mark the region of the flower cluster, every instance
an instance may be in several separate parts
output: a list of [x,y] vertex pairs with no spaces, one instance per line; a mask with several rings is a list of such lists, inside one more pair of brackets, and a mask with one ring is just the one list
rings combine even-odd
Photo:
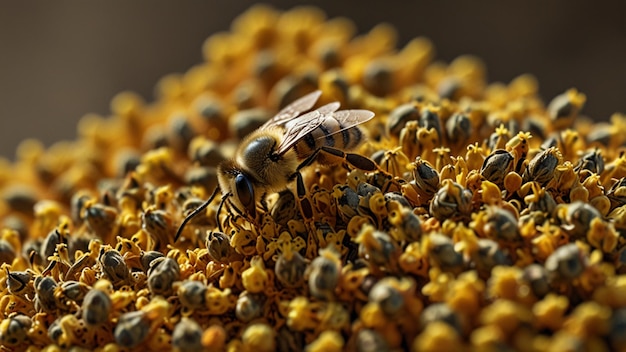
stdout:
[[[572,88],[545,104],[538,95],[538,82],[525,74],[506,84],[486,82],[485,66],[476,57],[462,56],[449,63],[434,61],[434,46],[425,38],[414,39],[398,50],[394,28],[382,24],[356,37],[354,24],[346,18],[327,19],[318,8],[297,8],[283,13],[265,6],[256,6],[236,19],[230,32],[212,35],[203,46],[204,61],[181,75],[167,75],[157,85],[157,99],[147,103],[131,92],[120,93],[111,101],[111,116],[85,115],[78,127],[78,139],[45,148],[34,139],[21,143],[15,163],[0,162],[0,342],[4,350],[55,351],[78,347],[89,350],[270,351],[521,350],[625,350],[626,344],[626,116],[616,113],[609,124],[596,123],[580,114],[586,96]],[[338,101],[344,109],[367,109],[377,114],[361,127],[369,138],[355,151],[378,165],[372,172],[348,164],[332,167],[314,162],[301,170],[309,214],[303,216],[298,205],[303,199],[292,188],[264,197],[253,220],[216,200],[191,220],[174,241],[178,226],[218,187],[218,163],[234,157],[238,143],[283,107],[318,88],[321,92],[318,105]]]

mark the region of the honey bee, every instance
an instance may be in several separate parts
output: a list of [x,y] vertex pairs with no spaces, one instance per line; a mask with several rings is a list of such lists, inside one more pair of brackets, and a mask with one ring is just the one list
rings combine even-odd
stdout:
[[256,219],[258,203],[263,205],[265,194],[286,190],[292,181],[297,181],[296,189],[303,215],[309,219],[312,214],[311,205],[305,197],[306,193],[300,170],[316,161],[321,164],[330,165],[346,162],[355,167],[367,171],[374,171],[379,169],[372,160],[358,154],[343,152],[353,149],[363,141],[365,135],[357,126],[370,120],[375,116],[373,112],[366,110],[339,110],[340,103],[332,102],[309,112],[322,93],[318,90],[298,99],[284,108],[259,128],[248,135],[239,146],[233,159],[221,162],[218,167],[218,187],[208,200],[185,218],[175,237],[175,241],[179,236],[186,222],[206,207],[221,188],[222,196],[220,207],[225,203],[236,212],[250,219]]

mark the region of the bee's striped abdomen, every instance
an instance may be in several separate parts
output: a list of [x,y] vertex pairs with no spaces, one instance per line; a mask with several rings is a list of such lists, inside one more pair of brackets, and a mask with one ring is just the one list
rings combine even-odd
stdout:
[[342,134],[343,148],[341,149],[349,150],[353,149],[361,143],[363,139],[363,133],[357,126],[344,130],[340,133]]
[[356,126],[346,128],[335,118],[329,117],[319,126],[308,134],[297,143],[295,144],[294,149],[297,154],[299,159],[304,159],[312,154],[318,149],[324,146],[331,147],[343,150],[349,150],[355,148],[363,139],[363,132]]

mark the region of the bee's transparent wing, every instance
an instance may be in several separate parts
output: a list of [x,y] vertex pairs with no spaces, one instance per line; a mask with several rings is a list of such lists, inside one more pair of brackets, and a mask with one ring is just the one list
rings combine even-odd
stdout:
[[290,121],[285,124],[285,132],[284,137],[281,143],[277,148],[277,154],[282,155],[308,134],[312,132],[320,126],[327,118],[334,118],[344,127],[340,130],[333,133],[333,134],[373,119],[374,113],[367,110],[349,110],[335,111],[339,108],[339,103],[335,102],[323,106],[318,109],[298,117]]
[[300,140],[313,131],[322,124],[327,115],[322,114],[319,110],[315,110],[288,121],[285,125],[285,132],[282,140],[276,151],[277,155],[282,155],[292,147]]
[[[343,110],[332,113],[332,117],[335,118],[339,122],[342,128],[329,134],[329,135],[333,135],[358,125],[366,122],[372,119],[375,115],[372,111],[366,110]],[[319,138],[327,138],[325,136]]]
[[321,90],[317,90],[302,97],[296,100],[284,108],[280,111],[273,117],[261,126],[261,129],[265,129],[274,126],[279,126],[283,125],[287,122],[297,117],[304,112],[310,110],[318,100],[321,94]]
[[316,111],[320,112],[323,115],[328,115],[333,113],[337,111],[340,106],[340,103],[338,102],[334,102],[327,104],[316,109]]

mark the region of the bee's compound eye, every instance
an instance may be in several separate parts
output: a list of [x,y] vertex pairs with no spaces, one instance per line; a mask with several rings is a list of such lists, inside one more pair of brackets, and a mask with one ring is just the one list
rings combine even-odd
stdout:
[[251,208],[254,209],[254,190],[251,183],[245,175],[239,173],[235,178],[235,184],[237,192],[237,195],[242,205],[246,208],[249,212]]

